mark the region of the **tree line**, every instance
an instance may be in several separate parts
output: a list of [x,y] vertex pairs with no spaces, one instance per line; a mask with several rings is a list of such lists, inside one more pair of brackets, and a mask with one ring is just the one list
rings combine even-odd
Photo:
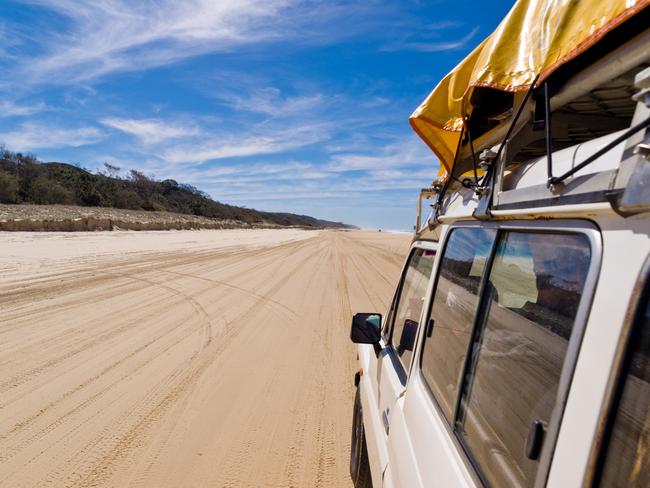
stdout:
[[153,211],[165,211],[221,219],[235,220],[253,224],[266,222],[281,225],[299,225],[313,227],[346,227],[345,225],[296,214],[266,212],[225,204],[214,200],[196,187],[178,182],[172,179],[158,180],[132,168],[125,176],[120,176],[121,168],[105,163],[103,169],[95,173],[71,164],[55,162],[45,163],[38,160],[34,155],[17,153],[0,146],[0,203],[15,204],[59,204]]

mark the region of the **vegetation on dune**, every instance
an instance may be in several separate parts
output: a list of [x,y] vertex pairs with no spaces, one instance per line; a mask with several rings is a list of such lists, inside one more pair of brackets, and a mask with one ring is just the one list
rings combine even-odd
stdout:
[[0,203],[59,204],[127,209],[134,210],[163,211],[201,216],[210,218],[234,220],[249,223],[269,223],[285,226],[297,225],[301,226],[345,228],[350,227],[344,224],[322,220],[303,215],[267,212],[225,204],[214,200],[197,188],[171,179],[159,181],[136,170],[131,170],[126,177],[120,177],[120,168],[106,163],[104,170],[95,174],[74,165],[56,162],[42,163],[35,156],[12,152],[0,147]]

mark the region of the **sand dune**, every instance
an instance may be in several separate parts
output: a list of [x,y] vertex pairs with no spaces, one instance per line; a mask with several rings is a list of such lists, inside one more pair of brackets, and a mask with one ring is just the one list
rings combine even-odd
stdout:
[[355,232],[311,232],[291,230],[236,231],[44,234],[22,233],[0,234],[0,486],[17,487],[49,486],[218,487],[351,486],[347,473],[355,354],[347,332],[353,311],[383,311],[390,300],[408,242],[408,236]]

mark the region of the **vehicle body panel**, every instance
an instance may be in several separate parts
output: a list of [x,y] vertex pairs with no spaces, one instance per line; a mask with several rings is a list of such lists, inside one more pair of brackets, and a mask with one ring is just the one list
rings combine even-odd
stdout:
[[[367,437],[368,453],[374,486],[383,486],[379,473],[383,473],[388,463],[389,455],[387,447],[387,443],[397,400],[404,393],[407,378],[400,361],[389,342],[389,336],[384,336],[378,346],[360,345],[358,351],[361,366],[363,373],[361,380],[361,399],[364,412],[364,421],[367,425]],[[411,249],[403,266],[401,276],[404,276],[414,249],[424,249],[432,251],[437,250],[437,243],[429,241],[418,241],[412,244]],[[398,296],[401,290],[398,286],[390,310],[385,314],[382,329],[393,319],[394,308],[397,304]]]
[[[485,464],[492,463],[523,486],[566,488],[592,485],[608,415],[627,333],[639,294],[639,277],[650,264],[650,194],[649,190],[650,126],[650,31],[642,20],[623,42],[606,46],[610,52],[593,51],[589,63],[557,83],[552,94],[548,85],[512,95],[510,111],[495,112],[495,125],[483,125],[475,148],[470,145],[471,110],[454,129],[460,142],[442,149],[446,156],[456,154],[445,166],[462,169],[421,190],[413,246],[425,235],[435,239],[439,244],[423,306],[410,371],[403,377],[387,336],[376,346],[359,346],[359,357],[364,373],[361,385],[374,487],[479,487],[491,484]],[[492,280],[493,261],[504,236],[520,233],[582,235],[588,239],[590,260],[571,260],[571,248],[553,258],[559,266],[546,268],[544,255],[519,266],[539,243],[510,255],[515,268],[501,277],[523,277],[509,284],[513,287],[525,285],[529,276],[534,296],[515,290],[514,295],[523,297],[522,305],[505,305],[496,309],[494,322],[510,325],[494,329],[513,342],[504,341],[492,350],[481,342],[491,316],[492,299],[513,294],[508,286],[499,290]],[[468,339],[464,364],[456,382],[429,388],[432,368],[421,370],[421,360],[425,347],[430,311],[432,331],[439,317],[452,316],[455,304],[466,313],[469,301],[455,302],[457,290],[474,282],[478,278],[473,324],[464,315],[454,321],[471,324],[471,333],[451,323],[441,329]],[[441,267],[450,234],[457,228],[497,229],[489,258],[482,254],[478,273],[469,272],[479,260],[450,257],[450,266]],[[514,421],[497,424],[501,431],[482,429],[491,426],[481,412],[502,404],[509,411],[528,406],[527,399],[532,409],[543,403],[550,405],[542,426],[541,451],[528,449],[536,421],[521,414]],[[479,384],[484,402],[472,424],[459,421],[461,411],[469,412],[478,361],[483,353],[504,362],[483,376],[493,383]],[[451,294],[448,280],[442,290],[447,298],[438,317],[431,312],[441,270],[460,280]],[[576,295],[568,326],[554,329],[552,312]],[[528,337],[511,326],[516,314],[540,329]],[[488,446],[477,457],[469,446],[466,425]],[[441,342],[440,352],[427,358],[460,358],[452,342]],[[508,383],[512,369],[525,371],[533,380],[516,385]],[[436,199],[427,223],[420,222],[423,197]],[[535,371],[531,358],[516,351],[520,346],[542,358],[545,366]],[[552,282],[576,274],[580,288],[565,288]],[[650,12],[650,2],[628,3],[630,16],[646,7],[644,20]],[[498,438],[515,436],[518,443],[509,451]],[[457,396],[453,418],[449,414],[448,391]],[[522,401],[494,384],[519,389]],[[552,113],[557,109],[559,123],[553,140]],[[474,153],[488,152],[479,171]],[[589,264],[587,272],[576,272],[576,261]],[[538,306],[538,320],[529,317],[530,306]],[[544,380],[553,387],[544,399]],[[466,274],[453,274],[467,264]],[[491,410],[509,421],[499,408]],[[390,321],[396,298],[385,320]],[[484,170],[495,177],[481,179]],[[444,82],[435,90],[446,93]],[[404,271],[394,296],[399,295]],[[464,91],[467,98],[476,87]],[[618,118],[612,125],[604,119]],[[440,406],[433,392],[439,391]],[[514,8],[528,2],[520,0]]]

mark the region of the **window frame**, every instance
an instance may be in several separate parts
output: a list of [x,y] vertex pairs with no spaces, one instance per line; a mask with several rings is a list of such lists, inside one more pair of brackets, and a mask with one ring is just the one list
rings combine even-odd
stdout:
[[623,326],[619,337],[602,407],[599,414],[599,421],[597,431],[594,437],[588,463],[587,478],[584,485],[594,488],[599,488],[605,462],[607,455],[617,411],[620,404],[632,355],[633,345],[631,341],[637,331],[637,324],[645,313],[645,306],[650,300],[650,256],[648,254],[637,279],[627,309]]
[[550,469],[557,440],[569,393],[572,380],[598,281],[602,259],[602,237],[599,229],[592,221],[573,219],[554,219],[550,221],[524,220],[479,222],[475,220],[451,222],[444,233],[443,241],[437,252],[432,291],[427,298],[425,319],[428,323],[436,293],[442,262],[450,236],[454,230],[459,228],[496,229],[496,234],[480,282],[477,306],[475,310],[470,339],[462,371],[451,422],[447,420],[446,416],[422,372],[422,364],[426,334],[420,334],[417,351],[415,351],[411,373],[420,376],[436,414],[444,424],[457,450],[483,486],[490,486],[481,471],[480,467],[467,448],[456,427],[461,398],[467,384],[467,370],[476,334],[487,318],[484,312],[486,304],[485,284],[491,270],[498,243],[503,232],[524,232],[542,234],[582,234],[586,236],[590,244],[591,259],[571,335],[567,345],[567,349],[558,385],[557,402],[546,433],[534,485],[537,488],[545,485]]
[[[390,355],[396,358],[396,361],[392,361],[396,368],[400,367],[397,372],[404,385],[412,367],[414,359],[417,353],[418,336],[422,323],[419,324],[412,356],[407,369],[393,346],[393,339],[395,312],[399,305],[404,282],[413,254],[419,249],[432,251],[435,253],[431,273],[429,280],[428,290],[433,275],[436,269],[436,262],[438,258],[439,250],[438,243],[430,240],[418,240],[412,243],[407,258],[404,263],[397,288],[394,294],[389,312],[386,318],[386,324],[387,330],[384,334],[382,326],[382,337],[385,347]],[[428,302],[428,297],[426,294],[422,309],[424,311]]]
[[[444,235],[444,242],[438,252],[433,286],[423,309],[426,310],[426,315],[427,329],[430,327],[429,322],[437,289],[438,283],[442,268],[442,260],[444,256],[451,236],[456,229],[477,228],[475,229],[495,228],[495,225],[464,225],[464,222],[457,225],[451,225]],[[437,409],[439,414],[443,417],[445,424],[450,425],[453,432],[453,426],[456,422],[457,415],[460,398],[461,388],[457,389],[459,394],[454,402],[454,407],[452,413],[452,422],[449,424],[443,409],[422,372],[422,364],[424,353],[424,346],[428,338],[426,333],[423,333],[420,340],[419,349],[416,353],[418,357],[418,371],[427,390]],[[473,342],[477,318],[478,316],[476,311],[480,310],[485,278],[485,271],[490,269],[496,248],[498,237],[497,231],[486,259],[483,272],[480,279],[477,297],[477,306],[470,331],[470,338],[468,345]],[[466,355],[464,363],[461,369],[461,377],[465,377],[465,370],[468,359]]]

